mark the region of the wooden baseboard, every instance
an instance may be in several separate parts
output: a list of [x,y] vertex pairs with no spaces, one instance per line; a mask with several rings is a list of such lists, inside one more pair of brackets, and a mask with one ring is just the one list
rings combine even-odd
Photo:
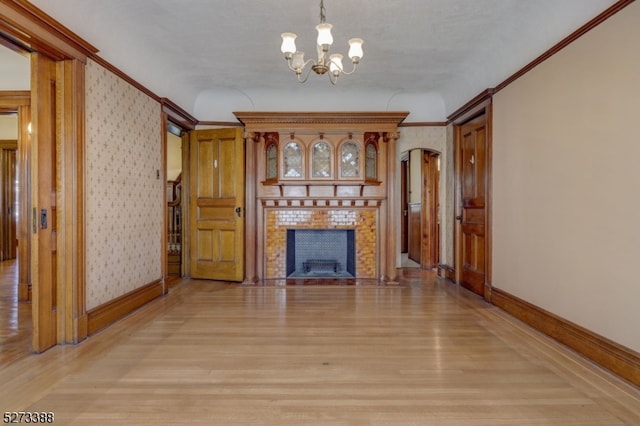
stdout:
[[163,281],[159,279],[97,307],[87,312],[87,328],[88,336],[119,320],[140,307],[163,294]]
[[27,301],[31,301],[31,286],[27,283],[19,283],[18,288],[18,300],[22,302]]
[[634,351],[545,310],[493,286],[491,302],[495,305],[522,321],[569,347],[608,370],[629,381],[635,385],[640,387],[640,354]]
[[439,264],[437,268],[437,272],[439,277],[445,278],[455,282],[455,269],[449,265]]

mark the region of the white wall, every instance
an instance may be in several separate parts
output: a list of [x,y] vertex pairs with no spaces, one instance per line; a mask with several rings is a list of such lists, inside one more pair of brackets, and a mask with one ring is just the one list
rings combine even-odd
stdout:
[[493,129],[493,286],[512,294],[636,351],[640,351],[640,278],[637,265],[640,259],[640,225],[638,220],[640,209],[640,141],[635,126],[639,116],[640,88],[640,4],[636,1],[495,95]]
[[0,115],[0,140],[18,140],[18,118],[17,114],[12,114],[10,115]]

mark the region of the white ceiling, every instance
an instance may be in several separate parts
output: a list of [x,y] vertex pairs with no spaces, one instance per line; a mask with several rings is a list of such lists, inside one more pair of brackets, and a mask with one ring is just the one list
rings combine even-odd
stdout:
[[[99,55],[160,96],[169,98],[201,120],[234,121],[233,110],[409,110],[411,114],[406,121],[439,121],[486,88],[495,86],[615,2],[609,0],[325,0],[326,21],[333,24],[334,44],[332,50],[346,55],[348,37],[364,38],[364,57],[355,75],[342,77],[336,86],[331,86],[326,77],[311,76],[308,84],[300,85],[288,69],[280,51],[280,33],[287,31],[298,33],[298,48],[311,57],[315,52],[315,26],[319,21],[319,0],[31,0],[40,8],[99,49]],[[4,77],[4,65],[0,65]]]

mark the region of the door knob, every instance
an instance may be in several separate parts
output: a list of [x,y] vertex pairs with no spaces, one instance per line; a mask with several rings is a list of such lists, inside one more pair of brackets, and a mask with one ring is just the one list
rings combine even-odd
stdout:
[[235,210],[235,211],[239,218],[240,216],[241,218],[241,209],[242,211],[241,207],[237,207]]

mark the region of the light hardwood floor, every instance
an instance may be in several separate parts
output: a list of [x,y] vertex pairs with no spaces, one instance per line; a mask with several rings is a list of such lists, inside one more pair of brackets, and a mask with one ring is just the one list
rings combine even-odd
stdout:
[[18,264],[17,260],[8,260],[0,262],[0,368],[31,353],[31,338],[32,334],[31,303],[18,303]]
[[77,346],[59,346],[39,355],[30,355],[0,369],[0,409],[4,411],[54,411],[56,425],[429,425],[576,425],[640,425],[640,390],[607,373],[472,294],[417,268],[400,272],[401,286],[247,286],[185,279],[165,297],[154,302]]

